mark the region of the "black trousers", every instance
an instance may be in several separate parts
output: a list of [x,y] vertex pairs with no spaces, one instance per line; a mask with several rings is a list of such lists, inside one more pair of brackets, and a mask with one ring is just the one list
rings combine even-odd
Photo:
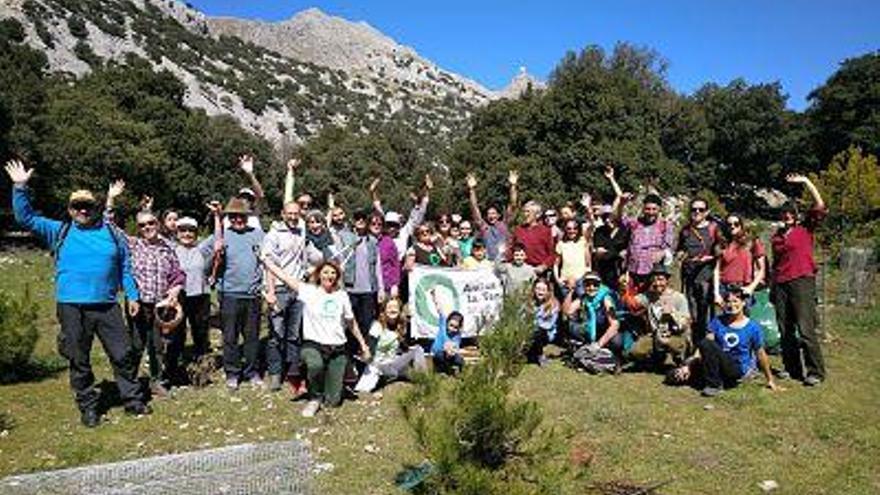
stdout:
[[729,355],[723,352],[722,348],[716,341],[704,338],[698,344],[705,383],[706,386],[717,388],[730,387],[736,386],[737,382],[742,375],[738,366],[734,359]]
[[126,328],[120,307],[116,303],[98,304],[84,304],[58,303],[56,309],[61,328],[57,338],[58,352],[69,361],[69,379],[80,411],[95,409],[98,405],[99,394],[93,387],[95,379],[91,366],[90,357],[94,336],[97,335],[110,361],[120,395],[126,406],[143,402],[143,393],[136,379],[136,361],[130,333]]
[[377,292],[363,293],[352,293],[348,293],[350,299],[355,319],[362,334],[367,338],[370,327],[377,317],[378,311],[378,296]]
[[808,375],[824,379],[826,374],[822,352],[817,332],[816,309],[817,302],[815,277],[803,277],[775,285],[773,289],[773,299],[780,331],[783,362],[785,370],[795,379],[804,379],[804,366]]
[[132,339],[136,360],[136,370],[140,369],[140,363],[145,350],[148,356],[150,380],[168,386],[178,369],[185,334],[179,326],[168,334],[162,334],[156,320],[155,311],[156,305],[151,303],[142,303],[138,314],[130,322],[134,329],[134,334]]
[[[235,378],[249,380],[257,374],[257,362],[259,350],[259,331],[261,298],[244,298],[221,295],[221,323],[223,338],[223,365],[227,378]],[[241,353],[239,349],[239,336],[243,337],[244,367],[241,363]]]
[[693,341],[700,342],[705,336],[712,313],[714,296],[713,291],[712,270],[707,267],[688,269],[681,272],[683,292],[687,299],[692,322],[691,326]]
[[[184,297],[182,303],[185,318],[184,323],[188,326],[193,343],[193,360],[197,359],[201,356],[210,352],[209,335],[210,299],[210,294],[204,294]],[[181,333],[184,338],[180,342],[181,346],[185,340],[186,327],[182,325]]]

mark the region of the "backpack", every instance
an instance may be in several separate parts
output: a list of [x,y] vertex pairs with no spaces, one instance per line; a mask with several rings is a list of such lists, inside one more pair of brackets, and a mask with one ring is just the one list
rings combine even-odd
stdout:
[[600,348],[597,350],[592,349],[589,345],[583,345],[575,351],[572,357],[575,365],[582,368],[590,374],[615,373],[618,366],[618,360],[612,351],[606,348]]
[[[71,221],[65,221],[62,224],[55,242],[51,248],[50,254],[57,264],[58,257],[61,248],[68,235],[72,225]],[[120,236],[124,236],[124,233],[120,232],[118,227],[111,223],[105,221],[104,224],[108,229],[111,237],[118,252],[120,249]]]

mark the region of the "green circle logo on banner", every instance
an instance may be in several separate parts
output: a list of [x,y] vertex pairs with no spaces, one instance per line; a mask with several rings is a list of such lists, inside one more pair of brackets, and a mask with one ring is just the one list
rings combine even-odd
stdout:
[[452,300],[452,308],[459,311],[460,305],[460,296],[453,282],[448,276],[441,274],[430,274],[421,278],[415,289],[415,311],[421,320],[432,326],[437,326],[439,323],[437,315],[431,309],[433,305],[430,299],[430,291],[433,289],[440,289],[448,293]]

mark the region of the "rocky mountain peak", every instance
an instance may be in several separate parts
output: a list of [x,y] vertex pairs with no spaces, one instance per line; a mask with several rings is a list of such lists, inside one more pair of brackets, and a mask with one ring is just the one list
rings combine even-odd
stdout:
[[530,87],[534,90],[541,90],[546,88],[546,84],[528,72],[526,66],[521,66],[518,73],[507,86],[498,92],[498,96],[502,98],[515,99],[521,97]]

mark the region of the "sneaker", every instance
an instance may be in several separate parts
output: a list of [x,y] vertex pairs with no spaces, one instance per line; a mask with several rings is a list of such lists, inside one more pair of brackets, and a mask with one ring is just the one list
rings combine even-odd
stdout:
[[268,376],[269,380],[269,384],[268,387],[271,392],[278,392],[281,388],[281,376],[276,374],[272,374]]
[[301,413],[302,417],[310,418],[315,416],[320,409],[321,405],[320,401],[314,400],[310,400],[303,409]]
[[818,386],[822,383],[822,379],[816,376],[812,375],[810,375],[805,378],[803,382],[805,386],[812,387]]
[[152,410],[150,406],[140,402],[139,402],[125,406],[124,410],[126,414],[137,417],[144,416],[152,414]]
[[720,394],[722,391],[720,388],[708,386],[701,391],[701,395],[705,397],[714,397]]
[[543,355],[538,358],[537,363],[539,367],[545,367],[549,365],[549,360],[545,355],[544,357]]
[[239,383],[238,379],[234,377],[231,377],[226,379],[226,386],[228,391],[233,392],[237,391],[239,387]]
[[100,423],[100,417],[95,409],[88,409],[81,412],[81,422],[85,427],[89,428],[93,428],[97,427]]
[[169,391],[163,384],[158,382],[153,382],[150,387],[150,392],[153,398],[164,398],[169,395]]
[[257,389],[261,389],[265,387],[265,383],[259,375],[256,374],[246,381],[252,387]]
[[791,379],[791,376],[789,372],[782,370],[776,373],[777,378],[781,380],[787,380]]

